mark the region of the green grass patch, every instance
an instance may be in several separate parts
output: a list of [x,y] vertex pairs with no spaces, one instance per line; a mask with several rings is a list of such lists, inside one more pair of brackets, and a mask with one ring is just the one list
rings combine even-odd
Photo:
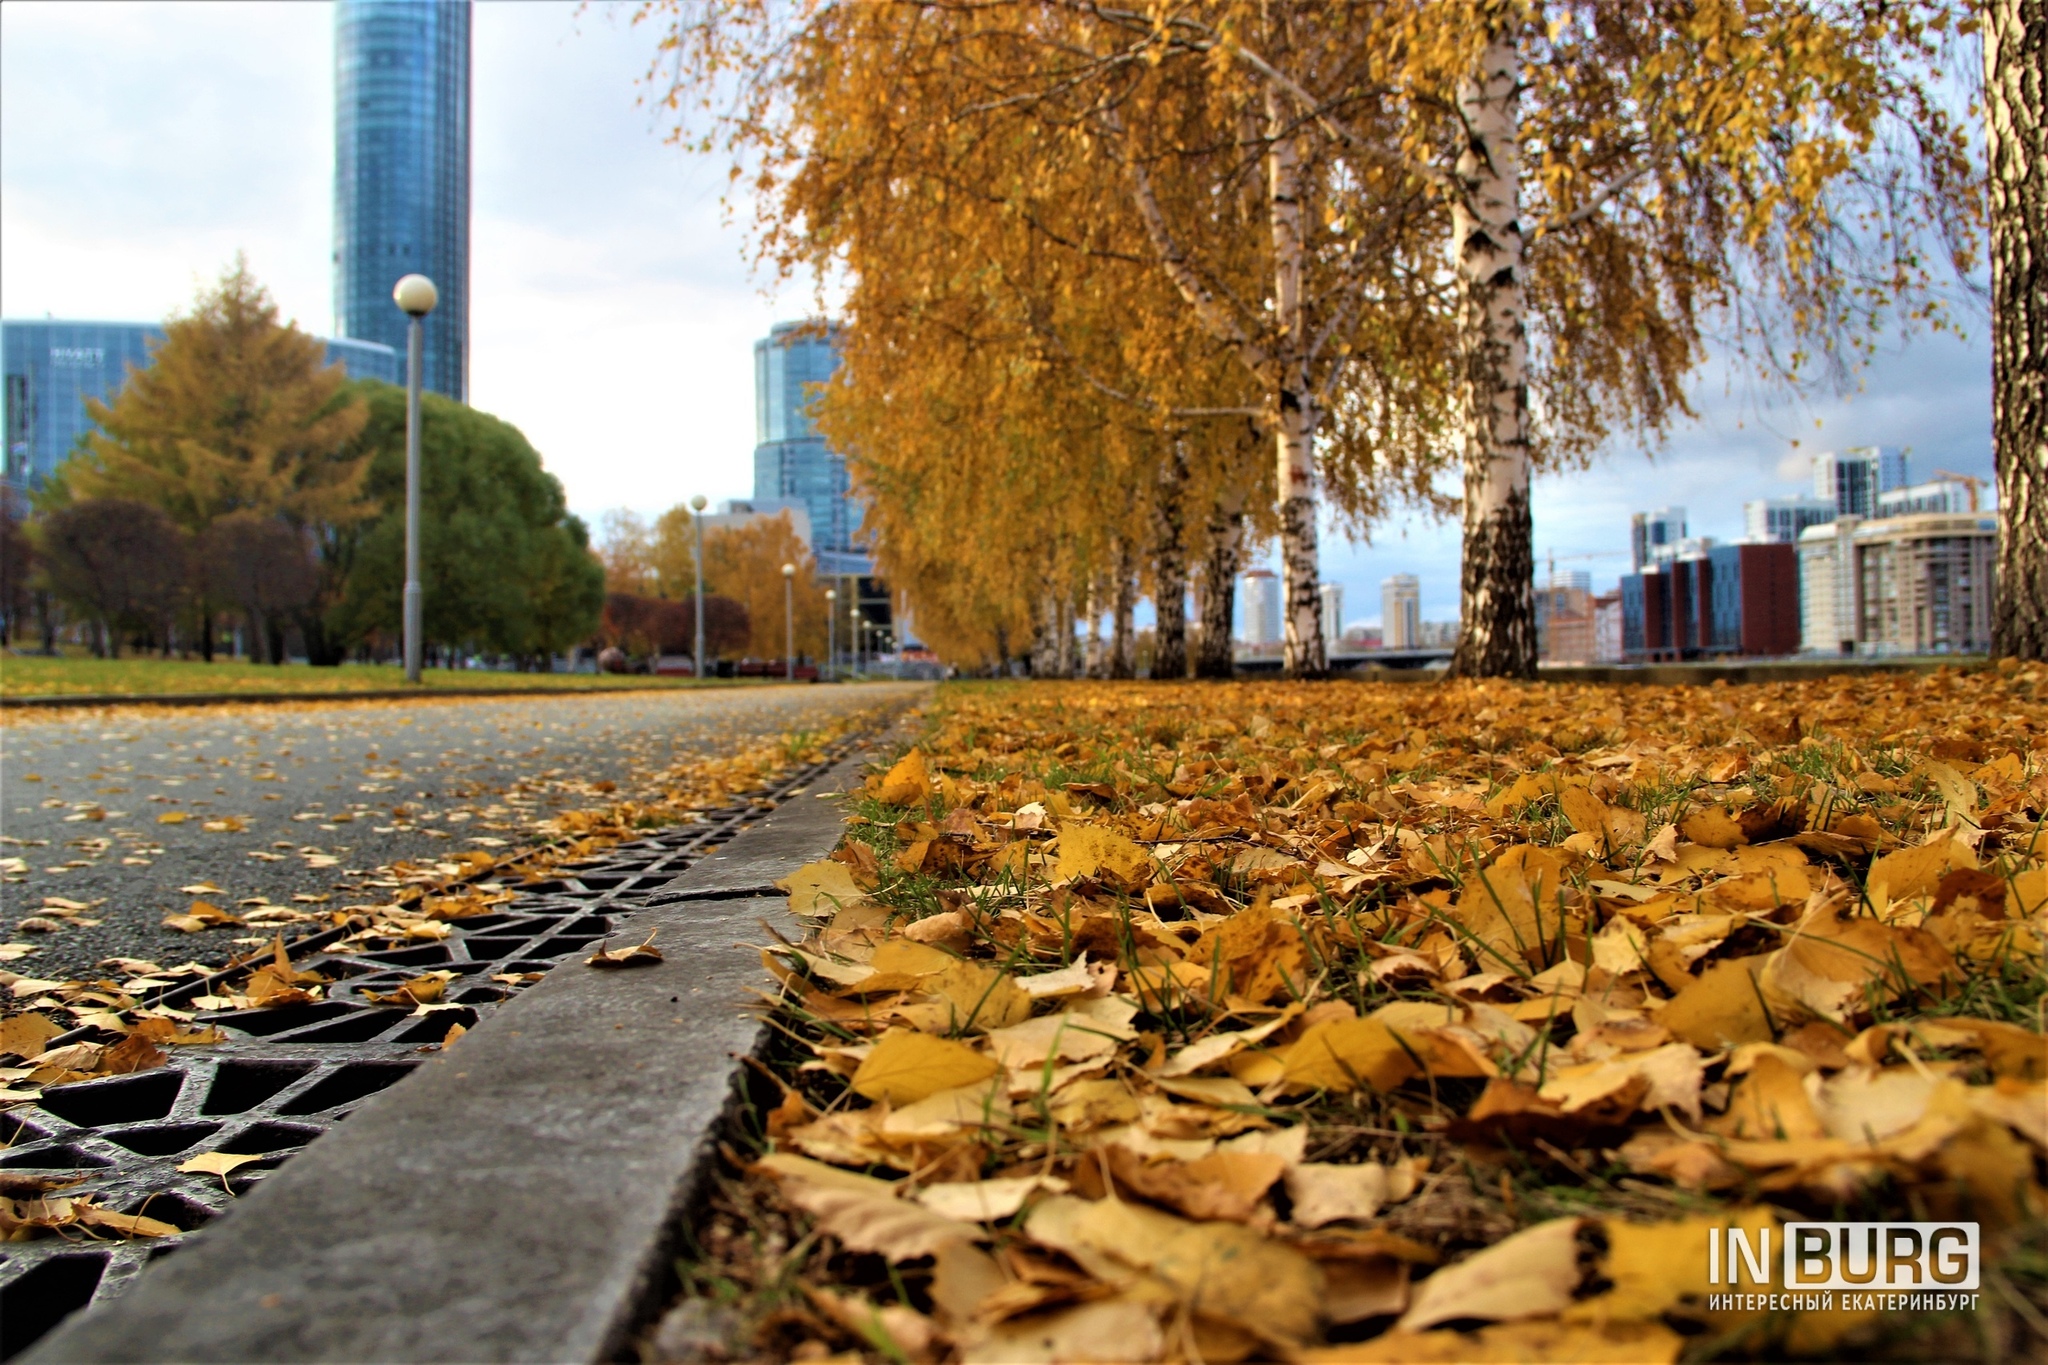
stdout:
[[[402,667],[376,664],[345,664],[337,667],[271,666],[232,660],[204,661],[149,658],[103,659],[25,655],[0,653],[0,697],[43,697],[73,695],[167,696],[207,693],[271,694],[377,692],[406,688]],[[652,676],[427,669],[418,690],[423,694],[445,694],[493,690],[583,691],[744,685],[736,680],[674,678]]]

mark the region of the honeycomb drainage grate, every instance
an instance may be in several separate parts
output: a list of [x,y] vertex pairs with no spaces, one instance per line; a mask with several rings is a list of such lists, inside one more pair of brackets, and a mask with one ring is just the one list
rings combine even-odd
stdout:
[[[327,952],[346,930],[329,930],[289,945],[296,962],[330,977],[327,998],[300,1006],[201,1015],[228,1033],[224,1044],[178,1050],[170,1064],[150,1071],[62,1086],[35,1103],[0,1113],[0,1173],[85,1179],[56,1193],[97,1196],[100,1205],[196,1231],[366,1099],[402,1079],[456,1022],[470,1027],[526,984],[493,982],[493,974],[540,973],[622,931],[635,911],[660,901],[673,879],[781,801],[802,792],[851,749],[851,741],[773,787],[743,794],[697,823],[678,826],[559,869],[492,913],[453,921],[446,939],[387,951]],[[0,1359],[20,1354],[72,1312],[122,1292],[148,1263],[175,1250],[183,1235],[133,1240],[72,1240],[57,1236],[0,1245]],[[452,970],[443,1000],[458,1007],[415,1017],[408,1009],[369,1003],[362,991],[384,991],[425,970]],[[206,1151],[256,1156],[226,1176],[180,1173],[178,1165]],[[170,1005],[208,989],[203,979],[163,993]]]

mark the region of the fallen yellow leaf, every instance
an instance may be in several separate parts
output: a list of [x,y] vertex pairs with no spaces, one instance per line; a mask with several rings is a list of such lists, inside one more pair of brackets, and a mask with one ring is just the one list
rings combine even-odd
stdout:
[[861,1062],[852,1079],[853,1090],[867,1098],[896,1105],[909,1104],[941,1091],[967,1086],[993,1075],[998,1070],[997,1060],[962,1043],[908,1030],[893,1030],[885,1034]]

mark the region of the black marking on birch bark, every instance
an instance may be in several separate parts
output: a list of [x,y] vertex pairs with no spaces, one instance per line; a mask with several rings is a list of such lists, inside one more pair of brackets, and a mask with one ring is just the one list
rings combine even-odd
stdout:
[[[1284,625],[1286,674],[1297,679],[1319,679],[1329,676],[1324,648],[1316,558],[1315,500],[1312,496],[1298,495],[1280,503],[1285,589]],[[1310,627],[1305,633],[1298,626],[1305,615]]]
[[1185,602],[1187,583],[1183,543],[1183,502],[1186,493],[1187,468],[1184,448],[1175,440],[1160,470],[1154,519],[1155,611],[1155,650],[1150,673],[1153,679],[1180,679],[1186,677]]
[[[1461,577],[1461,632],[1449,672],[1455,677],[1534,677],[1536,661],[1533,594],[1532,523],[1529,493],[1526,487],[1516,491],[1490,515],[1466,521],[1463,539]],[[1466,491],[1467,500],[1476,500],[1477,480],[1468,472]]]
[[2048,14],[2048,0],[1986,0],[1983,11],[1992,280],[1993,420],[1994,467],[2000,519],[1992,631],[1993,656],[2037,660],[2048,658],[2048,170],[2037,159],[2048,128]]

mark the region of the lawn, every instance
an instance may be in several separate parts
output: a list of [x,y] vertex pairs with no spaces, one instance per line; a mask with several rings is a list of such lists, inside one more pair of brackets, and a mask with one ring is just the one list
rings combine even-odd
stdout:
[[[920,745],[869,782],[838,853],[789,880],[805,937],[771,947],[776,1045],[707,1214],[690,1225],[682,1297],[648,1342],[652,1356],[715,1332],[714,1359],[1359,1361],[2037,1358],[2048,1329],[2048,1040],[2043,1039],[2048,892],[2048,668],[1699,687],[1486,684],[971,684],[942,688]],[[1982,1277],[1955,1295],[1788,1294],[1790,1224],[1855,1220],[1969,1222],[1981,1235]],[[1867,1285],[1859,1241],[1843,1270]]]
[[[274,667],[227,659],[214,662],[149,658],[97,659],[86,657],[46,657],[0,652],[0,697],[29,697],[68,695],[169,695],[218,692],[250,694],[368,692],[405,688],[402,669],[396,666],[348,664],[329,669],[294,665]],[[423,671],[422,691],[433,693],[505,689],[545,691],[694,686],[691,679],[630,675],[556,674],[431,669]]]

